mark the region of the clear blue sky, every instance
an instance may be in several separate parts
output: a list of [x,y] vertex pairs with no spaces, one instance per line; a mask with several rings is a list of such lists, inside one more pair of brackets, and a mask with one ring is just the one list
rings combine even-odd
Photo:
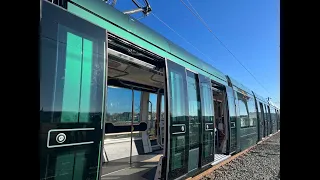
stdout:
[[[264,90],[255,80],[232,56],[213,36],[206,28],[183,4],[180,0],[148,0],[152,8],[152,12],[201,51],[201,53],[173,32],[152,15],[142,19],[140,21],[164,36],[215,67],[224,73],[229,75],[260,95],[264,97],[271,97],[273,102],[280,106],[280,31],[279,0],[189,0],[189,1],[215,34],[258,80],[268,91]],[[116,8],[123,11],[132,9],[135,7],[131,0],[118,0]],[[140,17],[142,13],[139,13],[133,17]],[[144,0],[137,0],[142,4]],[[182,1],[189,5],[187,0]]]

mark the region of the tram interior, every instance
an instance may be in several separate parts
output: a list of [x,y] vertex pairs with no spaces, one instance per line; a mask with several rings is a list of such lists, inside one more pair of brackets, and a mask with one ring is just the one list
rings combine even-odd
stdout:
[[214,102],[215,122],[215,131],[216,135],[215,144],[216,151],[215,149],[216,154],[226,154],[227,149],[228,131],[227,103],[226,99],[227,99],[225,87],[224,86],[217,83],[213,82],[213,94]]
[[[159,62],[155,65],[151,64],[139,59],[137,55],[134,57],[124,53],[112,49],[108,49],[108,83],[106,99],[105,135],[103,153],[102,179],[154,179],[158,163],[163,153],[164,129],[164,62]],[[146,56],[140,54],[142,58]]]

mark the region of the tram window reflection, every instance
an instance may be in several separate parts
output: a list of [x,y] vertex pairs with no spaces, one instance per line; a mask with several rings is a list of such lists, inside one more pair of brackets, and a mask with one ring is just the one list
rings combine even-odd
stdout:
[[[106,118],[107,116],[106,122],[115,123],[129,123],[131,122],[132,112],[132,90],[130,89],[118,87],[110,86],[108,86],[107,99],[107,113]],[[141,92],[139,91],[135,91],[134,89],[134,123],[140,122],[140,104]]]

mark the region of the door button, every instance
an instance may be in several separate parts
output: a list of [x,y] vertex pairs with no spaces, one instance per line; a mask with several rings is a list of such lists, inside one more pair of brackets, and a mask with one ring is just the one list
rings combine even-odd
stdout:
[[56,137],[56,141],[61,144],[61,143],[65,142],[66,138],[66,135],[63,133],[59,133]]
[[181,131],[184,132],[185,128],[184,130],[184,126],[181,126]]

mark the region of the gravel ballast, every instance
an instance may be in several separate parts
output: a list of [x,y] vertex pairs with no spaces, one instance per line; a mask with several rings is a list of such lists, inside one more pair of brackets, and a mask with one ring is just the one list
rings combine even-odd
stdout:
[[219,180],[259,180],[263,179],[274,180],[280,179],[280,132],[279,132],[268,139],[259,144],[246,153],[238,157],[227,164],[220,167],[210,174],[202,178],[202,180],[212,179]]

